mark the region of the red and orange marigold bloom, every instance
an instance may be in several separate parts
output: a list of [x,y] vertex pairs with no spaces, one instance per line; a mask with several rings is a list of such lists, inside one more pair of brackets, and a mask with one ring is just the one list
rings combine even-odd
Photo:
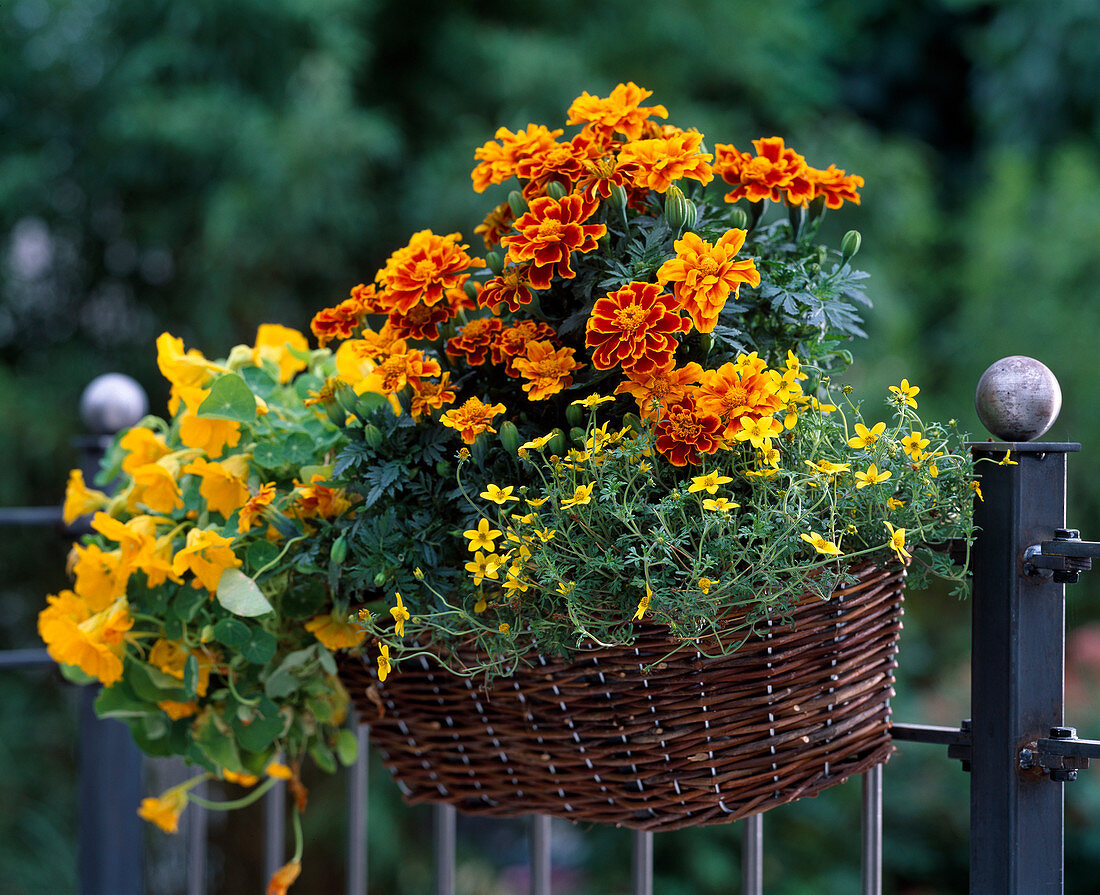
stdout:
[[653,92],[640,87],[633,82],[617,85],[607,99],[593,96],[585,92],[575,99],[568,110],[567,124],[581,124],[605,143],[609,142],[613,133],[622,133],[632,141],[639,137],[648,118],[652,116],[668,118],[667,108],[660,104],[648,107],[640,106],[641,102],[651,96]]
[[446,299],[448,290],[462,287],[469,275],[470,268],[484,263],[481,259],[471,257],[466,252],[468,245],[460,244],[461,235],[457,233],[439,236],[427,229],[414,234],[408,245],[392,254],[376,277],[376,282],[385,288],[381,300],[386,311],[407,314],[419,301],[430,307]]
[[813,198],[824,197],[826,206],[831,209],[836,209],[841,207],[846,200],[860,205],[860,197],[857,190],[864,186],[864,179],[858,175],[847,175],[843,169],[838,169],[834,163],[824,170],[808,168],[809,178],[814,188],[814,194]]
[[441,368],[438,362],[417,349],[411,349],[405,352],[393,354],[382,360],[368,376],[369,384],[366,390],[383,394],[394,394],[410,383],[415,384],[424,379],[438,377],[441,373]]
[[487,405],[476,397],[471,397],[460,406],[444,413],[440,419],[441,424],[457,430],[466,444],[473,444],[479,434],[486,432],[496,433],[497,430],[490,425],[493,418],[507,410],[503,404]]
[[697,180],[705,185],[713,179],[714,174],[710,162],[713,155],[699,151],[703,135],[696,131],[682,131],[669,137],[640,140],[624,144],[619,153],[618,164],[635,168],[634,186],[647,188],[664,194],[675,181],[685,177]]
[[542,125],[529,124],[524,131],[512,132],[503,127],[498,128],[493,141],[489,141],[475,151],[475,158],[480,162],[471,173],[475,191],[481,193],[491,184],[502,183],[515,175],[519,164],[537,154],[550,148],[556,144],[556,138],[565,132],[561,129],[550,130]]
[[752,259],[734,260],[745,241],[746,231],[742,229],[730,229],[714,245],[689,232],[674,243],[676,257],[665,262],[656,273],[659,283],[674,283],[674,293],[680,305],[691,317],[698,331],[704,333],[713,331],[720,313],[731,293],[737,297],[741,283],[748,283],[755,288],[760,284],[760,276]]
[[586,328],[586,346],[593,348],[593,366],[604,371],[620,364],[625,371],[634,371],[639,375],[672,366],[674,353],[678,344],[676,335],[690,330],[691,322],[680,316],[675,297],[662,293],[660,284],[631,282],[594,303]]
[[434,410],[440,410],[444,405],[453,403],[456,399],[456,394],[450,382],[450,372],[444,372],[439,380],[425,379],[417,380],[413,385],[410,410],[410,414],[414,421],[419,421],[423,416],[428,415]]
[[470,366],[479,366],[485,363],[492,345],[502,329],[502,322],[497,317],[482,317],[471,320],[460,330],[458,335],[448,340],[445,347],[446,353],[453,357],[463,357]]
[[535,295],[531,289],[527,266],[509,266],[502,271],[500,275],[487,280],[478,299],[482,306],[494,309],[494,313],[500,313],[499,305],[504,303],[511,312],[517,312],[521,306],[530,305]]
[[621,163],[616,155],[604,155],[587,162],[581,175],[575,184],[574,190],[583,195],[589,201],[595,201],[597,197],[605,199],[610,198],[612,186],[632,187],[638,172],[637,166],[632,163]]
[[772,137],[752,141],[758,155],[739,151],[732,145],[716,144],[714,170],[728,183],[735,187],[725,197],[726,202],[734,202],[745,197],[753,202],[769,199],[775,202],[787,201],[790,205],[804,205],[814,197],[814,189],[804,157],[786,146],[782,137]]
[[528,343],[532,341],[547,340],[557,344],[557,333],[549,324],[533,320],[523,320],[500,331],[491,346],[491,362],[497,365],[504,364],[506,375],[517,379],[520,375],[514,365],[516,359],[526,355]]
[[528,211],[515,222],[516,233],[503,237],[501,243],[507,247],[509,260],[514,264],[531,263],[528,274],[532,286],[536,289],[548,289],[554,274],[570,280],[575,274],[570,265],[571,252],[586,253],[596,250],[599,239],[607,232],[603,224],[583,224],[597,209],[597,203],[585,201],[580,195],[572,194],[558,200],[545,196],[532,200]]
[[332,308],[321,309],[312,319],[310,327],[320,346],[324,347],[331,341],[351,338],[361,323],[365,312],[362,302],[350,297]]
[[521,387],[528,393],[529,400],[543,400],[559,392],[573,382],[572,373],[584,366],[575,360],[575,350],[570,347],[556,348],[550,340],[528,341],[525,355],[514,359],[514,369],[526,380]]
[[500,238],[511,228],[514,216],[509,202],[503,202],[489,212],[482,223],[474,229],[475,234],[482,236],[486,250],[490,250],[500,242]]
[[676,403],[669,404],[657,424],[655,446],[674,466],[700,465],[702,455],[715,453],[722,445],[723,441],[721,436],[722,424],[717,416],[698,406],[690,396]]
[[535,153],[517,165],[517,176],[529,182],[523,187],[522,194],[529,200],[544,194],[550,182],[559,182],[568,193],[591,161],[602,156],[602,149],[589,134],[581,133],[565,143],[556,143]]
[[417,302],[405,315],[395,311],[389,314],[387,322],[395,336],[401,339],[423,340],[436,341],[439,337],[439,325],[447,322],[455,315],[456,310],[449,302],[445,301],[432,306]]
[[647,373],[627,372],[627,378],[615,389],[615,394],[631,394],[638,403],[640,417],[644,419],[655,419],[663,414],[664,408],[694,394],[696,385],[703,373],[702,367],[697,363],[691,362],[680,368],[657,369]]
[[700,408],[719,417],[725,425],[725,435],[732,437],[742,428],[741,420],[746,417],[755,420],[770,416],[786,405],[785,382],[777,371],[767,369],[765,363],[754,355],[739,357],[737,363],[726,363],[716,370],[704,371],[696,397]]

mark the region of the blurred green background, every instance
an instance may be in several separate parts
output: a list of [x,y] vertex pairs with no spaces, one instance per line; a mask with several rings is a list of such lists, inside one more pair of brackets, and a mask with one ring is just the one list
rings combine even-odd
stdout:
[[[834,236],[858,227],[876,306],[850,376],[870,402],[903,376],[920,385],[924,418],[956,418],[980,438],[971,395],[982,370],[1001,355],[1026,354],[1042,359],[1059,377],[1067,400],[1050,439],[1081,441],[1085,452],[1071,459],[1069,523],[1100,539],[1100,477],[1088,474],[1100,444],[1100,392],[1094,384],[1100,272],[1100,8],[1093,1],[799,0],[781,4],[703,0],[650,8],[627,0],[409,4],[358,0],[10,0],[0,5],[0,457],[0,506],[57,503],[74,454],[79,394],[92,376],[118,370],[140,379],[158,411],[167,393],[155,370],[153,339],[165,329],[216,357],[269,320],[304,329],[315,310],[341,300],[417,228],[471,235],[489,204],[469,187],[473,153],[500,125],[555,124],[582,90],[605,96],[617,82],[634,79],[670,109],[670,120],[743,147],[753,138],[780,134],[819,168],[834,163],[867,179],[862,204],[833,215]],[[0,892],[74,892],[75,813],[73,695],[53,673],[3,672],[0,691]],[[887,766],[886,892],[926,895],[966,891],[967,778],[934,747],[909,745]],[[854,891],[858,880],[858,784],[768,814],[767,892],[787,895]],[[933,591],[910,596],[896,715],[908,721],[954,724],[967,713],[969,608]],[[40,532],[6,532],[0,546],[0,648],[35,645],[34,617],[44,593],[64,583],[64,544]],[[402,808],[378,767],[372,789],[371,892],[423,893],[431,886],[420,848],[429,816]],[[738,876],[737,825],[656,838],[658,893],[734,892]],[[1098,575],[1070,589],[1069,723],[1100,737]],[[614,893],[628,890],[628,834],[562,827],[556,849],[561,893]],[[514,825],[463,823],[463,893],[523,892],[523,844]],[[309,821],[314,833],[299,893],[334,891],[341,883],[342,781],[318,781]],[[1100,787],[1087,771],[1068,791],[1067,892],[1091,892],[1100,851]],[[214,849],[212,892],[259,891],[258,863],[236,859],[252,829],[236,821]],[[157,891],[183,891],[161,871]]]

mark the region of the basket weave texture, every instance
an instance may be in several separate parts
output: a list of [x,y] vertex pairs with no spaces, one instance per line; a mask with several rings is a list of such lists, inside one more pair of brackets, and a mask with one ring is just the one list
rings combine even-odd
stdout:
[[889,723],[905,570],[893,563],[886,567],[868,563],[852,569],[859,582],[835,592],[830,600],[805,599],[793,610],[793,624],[769,626],[730,655],[708,658],[692,647],[667,655],[676,644],[661,626],[644,626],[634,645],[582,652],[571,661],[533,657],[533,666],[496,680],[488,691],[425,660],[407,662],[383,684],[362,660],[348,659],[340,671],[384,759],[409,802],[446,802],[467,813],[503,816],[535,813],[648,830],[662,830],[732,821],[817,792],[885,761],[892,751]]

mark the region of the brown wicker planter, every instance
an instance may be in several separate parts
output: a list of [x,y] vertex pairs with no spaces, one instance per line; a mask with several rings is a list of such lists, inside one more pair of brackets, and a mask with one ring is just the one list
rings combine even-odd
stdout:
[[[489,692],[426,661],[407,663],[380,686],[371,668],[356,660],[346,661],[341,673],[385,761],[409,802],[447,802],[468,813],[503,816],[533,813],[654,830],[727,822],[815,793],[885,761],[890,756],[889,718],[905,570],[892,562],[885,567],[868,564],[854,570],[860,581],[825,600],[804,600],[794,611],[794,626],[775,626],[726,657],[706,658],[693,649],[684,649],[662,662],[672,645],[660,626],[647,627],[633,646],[593,650],[571,662],[537,659],[537,666],[496,681]],[[647,675],[641,666],[661,662]]]

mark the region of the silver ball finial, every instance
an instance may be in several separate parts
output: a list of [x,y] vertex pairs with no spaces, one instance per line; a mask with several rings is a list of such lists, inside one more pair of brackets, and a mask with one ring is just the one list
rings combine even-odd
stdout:
[[92,380],[84,390],[80,400],[80,412],[89,433],[109,435],[138,423],[148,412],[148,401],[145,391],[137,381],[127,375],[116,373],[107,373],[99,376]]
[[990,433],[999,439],[1008,442],[1027,442],[1042,436],[1053,425],[1060,411],[1062,399],[1060,385],[1051,370],[1038,360],[1024,356],[1010,356],[997,361],[984,372],[978,383],[975,396],[975,406],[980,420]]

